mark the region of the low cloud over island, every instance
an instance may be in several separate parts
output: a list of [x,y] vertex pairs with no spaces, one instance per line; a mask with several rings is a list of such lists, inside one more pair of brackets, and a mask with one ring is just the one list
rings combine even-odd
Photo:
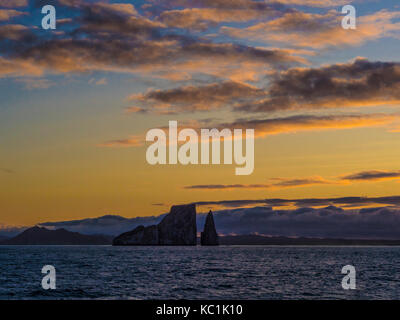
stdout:
[[[198,212],[197,224],[200,231],[203,227],[207,211],[212,207],[218,206],[227,208],[214,211],[214,218],[218,232],[222,235],[240,235],[255,234],[269,236],[302,237],[346,239],[377,239],[400,240],[400,196],[394,197],[367,198],[357,197],[316,199],[273,199],[197,202]],[[78,220],[40,223],[41,226],[52,229],[64,228],[68,230],[85,234],[102,234],[114,236],[133,229],[140,225],[148,226],[159,223],[165,214],[159,216],[128,218],[114,215]],[[14,235],[25,228],[7,228],[3,226],[0,230],[0,235],[7,236]],[[294,209],[283,209],[288,206],[294,206]]]

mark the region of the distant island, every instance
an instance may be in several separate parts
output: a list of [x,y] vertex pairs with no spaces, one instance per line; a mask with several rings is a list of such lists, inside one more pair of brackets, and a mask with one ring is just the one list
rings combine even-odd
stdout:
[[[299,238],[279,237],[272,237],[260,235],[235,235],[231,236],[218,236],[219,244],[224,246],[237,245],[245,245],[249,246],[264,245],[289,246],[316,246],[320,245],[333,246],[400,246],[400,240],[342,239],[316,238],[307,238],[303,237]],[[36,226],[28,229],[13,238],[0,240],[0,245],[111,245],[114,237],[103,235],[85,235],[74,232],[70,232],[64,229],[51,230],[41,227]],[[201,240],[199,236],[196,240],[197,245],[201,245]]]
[[111,244],[112,238],[107,236],[101,235],[85,235],[75,232],[71,232],[64,229],[50,230],[39,226],[35,226],[26,230],[14,237],[0,242],[1,245],[104,245]]

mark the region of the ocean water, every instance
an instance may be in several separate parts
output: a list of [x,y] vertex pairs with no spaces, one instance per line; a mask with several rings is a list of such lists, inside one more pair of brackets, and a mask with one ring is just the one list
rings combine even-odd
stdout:
[[[259,246],[193,247],[123,247],[101,246],[0,246],[0,299],[400,299],[400,247],[281,247]],[[41,270],[44,265],[53,265],[56,269],[56,290],[44,290],[41,286],[42,276]],[[356,268],[356,290],[343,290],[341,284],[343,276],[341,272],[342,267],[349,264]]]

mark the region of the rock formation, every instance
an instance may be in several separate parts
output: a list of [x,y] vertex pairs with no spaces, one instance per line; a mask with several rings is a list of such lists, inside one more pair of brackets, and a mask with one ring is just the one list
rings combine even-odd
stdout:
[[219,245],[219,241],[217,232],[216,231],[215,225],[212,212],[210,210],[206,218],[205,227],[204,225],[204,230],[201,234],[201,245],[206,246],[212,246]]
[[158,236],[160,245],[197,245],[197,238],[196,209],[194,204],[189,205],[172,206],[170,213],[158,224]]
[[158,238],[158,232],[157,225],[153,225],[148,227],[140,226],[136,227],[134,230],[121,234],[113,240],[113,245],[159,245]]
[[169,214],[165,216],[159,224],[146,227],[140,226],[129,232],[124,233],[120,235],[113,240],[113,245],[196,245],[197,226],[196,225],[196,211],[194,203],[189,205],[181,205],[172,207]]

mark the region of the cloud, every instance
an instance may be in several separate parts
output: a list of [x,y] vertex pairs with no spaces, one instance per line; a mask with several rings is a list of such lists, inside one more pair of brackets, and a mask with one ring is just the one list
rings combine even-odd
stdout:
[[157,0],[149,0],[146,9],[158,9],[163,11],[174,8],[178,7],[191,8],[212,8],[225,9],[240,10],[238,9],[247,10],[252,10],[267,11],[273,8],[279,9],[280,8],[286,8],[277,2],[273,2],[269,3],[265,1],[241,0],[173,0],[169,1]]
[[203,31],[208,29],[209,27],[216,26],[223,22],[245,22],[270,16],[277,11],[272,8],[265,8],[264,10],[250,9],[215,8],[185,8],[187,9],[163,11],[158,18],[161,22],[170,27],[199,30]]
[[269,188],[272,186],[268,184],[232,184],[228,185],[220,184],[213,184],[211,185],[195,185],[185,186],[184,189],[190,189],[207,190],[211,190],[232,189],[257,189],[261,188],[262,189]]
[[[110,140],[103,143],[98,146],[103,147],[140,147],[146,144],[146,133],[143,133],[138,135],[133,135],[129,137],[124,139],[120,139]],[[183,129],[186,126],[191,128],[196,127],[198,127],[198,122],[196,121],[189,121],[179,124],[178,129],[179,130]],[[160,126],[159,129],[164,131],[167,136],[168,134],[169,126]],[[169,144],[169,141],[166,141],[167,144]],[[182,143],[184,142],[179,142]]]
[[[60,4],[68,7],[68,12],[73,13],[74,23],[64,26],[57,32],[40,33],[34,28],[18,24],[8,24],[0,26],[0,40],[7,41],[6,52],[0,56],[0,77],[39,76],[55,73],[78,73],[96,71],[104,71],[137,73],[143,78],[149,77],[180,81],[191,80],[192,84],[165,90],[154,89],[135,96],[135,104],[125,111],[130,112],[149,112],[165,114],[203,110],[211,110],[227,107],[239,112],[271,112],[285,110],[316,109],[399,104],[399,64],[394,62],[371,62],[362,58],[348,63],[312,68],[294,68],[281,72],[282,69],[306,64],[305,51],[256,47],[234,43],[214,42],[209,38],[170,28],[159,16],[139,12],[134,5],[127,3],[115,3],[60,0]],[[223,13],[219,20],[231,17],[235,20],[239,10],[245,20],[248,12],[279,12],[278,18],[267,22],[273,30],[312,32],[324,30],[324,26],[317,28],[315,24],[335,16],[333,11],[317,16],[288,8],[284,5],[259,1],[240,0],[230,1],[220,0],[215,2],[209,1],[177,1],[165,6],[155,1],[160,8],[178,7],[164,11],[165,16],[178,10],[184,15],[188,12],[196,12],[205,19],[204,12]],[[395,17],[395,13],[382,11],[373,16],[378,20],[386,21]],[[317,5],[317,1],[302,1],[303,4]],[[199,79],[207,81],[208,85],[198,85]],[[267,88],[262,88],[262,83],[268,83]]]
[[[163,113],[167,110],[171,112],[179,112],[214,109],[226,106],[237,112],[268,113],[282,111],[340,108],[351,108],[372,106],[395,105],[400,104],[400,64],[396,62],[373,62],[360,58],[350,62],[330,65],[314,68],[292,68],[285,71],[272,73],[267,88],[251,86],[244,82],[232,81],[213,83],[203,86],[189,86],[166,90],[153,90],[143,94],[138,94],[131,97],[141,103],[141,107],[135,111],[144,110]],[[225,53],[227,61],[229,61],[228,49]],[[215,49],[213,54],[217,56]]]
[[[214,43],[204,39],[173,34],[161,34],[162,25],[141,16],[126,13],[122,10],[98,5],[83,9],[84,14],[76,21],[80,21],[79,27],[65,35],[62,31],[58,34],[52,34],[51,38],[24,39],[22,30],[16,30],[10,34],[10,26],[2,26],[6,29],[0,35],[20,41],[9,47],[8,61],[12,62],[21,61],[41,69],[43,73],[77,73],[97,70],[105,71],[138,73],[142,75],[164,75],[172,72],[177,76],[183,74],[186,78],[189,73],[202,73],[216,76],[232,74],[238,78],[245,76],[253,78],[255,73],[259,71],[261,67],[276,68],[304,63],[305,59],[291,54],[289,50],[255,48],[249,46],[226,43]],[[239,68],[248,67],[249,71],[240,76]],[[208,63],[213,59],[213,64]]]
[[128,35],[132,38],[139,38],[145,36],[149,36],[159,28],[163,28],[164,26],[158,22],[149,20],[145,17],[140,15],[132,4],[113,3],[113,4],[99,2],[92,4],[81,3],[80,7],[82,15],[78,17],[77,22],[80,24],[77,30],[73,31],[76,33],[87,33],[93,36],[99,35],[101,32],[103,35],[112,34],[120,38],[124,35]]
[[[80,8],[88,4],[86,0],[57,0],[60,6],[63,6],[71,8]],[[40,1],[38,5],[40,6]],[[44,0],[40,0],[42,1]]]
[[400,170],[396,171],[385,171],[373,170],[371,171],[364,171],[348,175],[342,177],[343,180],[358,181],[371,181],[369,180],[375,181],[380,180],[399,179],[400,177]]
[[55,84],[51,81],[47,79],[41,78],[29,78],[25,77],[23,78],[18,78],[15,80],[16,82],[24,84],[26,89],[30,90],[35,89],[46,89],[54,85]]
[[151,0],[143,7],[151,12],[164,11],[174,8],[211,8],[233,10],[241,10],[245,11],[250,10],[256,10],[265,14],[274,10],[279,11],[292,10],[287,6],[299,6],[322,7],[334,7],[355,2],[354,0],[291,0],[269,1],[238,0],[172,0],[168,1],[156,0]]
[[255,129],[255,137],[264,137],[269,135],[284,134],[312,131],[337,130],[372,127],[388,126],[399,119],[399,115],[395,114],[342,114],[338,115],[297,115],[279,118],[257,119],[244,120],[239,119],[230,123],[224,123],[218,124],[218,128],[229,128],[233,129],[237,128],[246,129]]
[[223,58],[229,60],[234,59],[238,62],[245,62],[249,60],[256,62],[267,64],[275,64],[284,67],[296,63],[298,64],[307,62],[305,60],[299,57],[292,56],[288,50],[278,49],[270,49],[229,43],[214,43],[197,41],[182,47],[182,52],[196,57]]
[[[143,94],[136,94],[129,97],[129,99],[144,104],[148,109],[162,113],[166,110],[170,112],[186,112],[215,109],[230,104],[243,102],[252,97],[263,95],[262,90],[247,84],[230,81],[213,83],[203,86],[187,86],[166,90],[153,90]],[[135,112],[141,109],[130,109]]]
[[105,147],[138,147],[143,145],[145,141],[145,137],[143,136],[137,135],[139,136],[132,136],[129,138],[125,139],[121,139],[111,140],[103,143],[98,146]]
[[15,172],[14,170],[6,168],[0,168],[0,171],[7,174],[14,174]]
[[214,213],[214,218],[217,229],[219,233],[227,234],[231,233],[236,234],[261,234],[271,236],[304,237],[333,238],[362,239],[400,239],[398,231],[400,226],[400,210],[393,208],[373,208],[357,210],[343,210],[341,207],[330,206],[317,209],[306,207],[293,210],[274,210],[270,207],[259,207],[225,210],[219,211]]
[[7,76],[19,76],[30,75],[30,76],[34,75],[38,76],[42,75],[42,69],[37,66],[28,62],[21,60],[13,60],[5,59],[0,56],[0,78]]
[[24,7],[28,5],[28,0],[0,0],[0,7],[12,8],[17,7]]
[[273,186],[274,187],[286,188],[287,187],[295,187],[312,185],[321,184],[330,184],[335,183],[335,182],[324,179],[320,177],[313,177],[309,178],[303,178],[293,179],[277,178],[273,179],[279,182],[274,183]]
[[308,6],[311,7],[334,7],[346,5],[350,4],[357,1],[351,0],[279,0],[279,3],[290,5]]
[[193,185],[185,186],[184,189],[193,190],[191,189],[200,190],[221,190],[244,189],[278,189],[294,187],[300,187],[318,185],[330,185],[334,184],[337,185],[346,183],[343,181],[363,182],[389,180],[400,179],[400,170],[391,171],[375,170],[367,171],[354,173],[347,175],[342,175],[334,178],[328,179],[319,176],[302,178],[271,178],[269,183],[259,184],[217,184]]
[[194,203],[200,206],[218,206],[235,208],[244,207],[251,205],[262,205],[278,207],[281,206],[290,206],[301,207],[308,206],[315,207],[335,205],[358,207],[376,205],[385,205],[400,206],[400,196],[390,196],[386,197],[352,197],[330,198],[315,198],[293,199],[247,199],[229,200],[207,201],[199,201]]
[[[14,24],[7,24],[0,26],[0,41],[7,41],[4,52],[0,56],[5,67],[0,66],[0,77],[40,76],[51,74],[81,73],[95,71],[139,74],[143,77],[167,79],[173,81],[189,80],[206,76],[210,79],[221,79],[222,85],[224,81],[255,81],[271,69],[280,69],[307,63],[306,59],[300,56],[304,54],[293,50],[270,48],[259,48],[241,44],[214,42],[209,38],[180,31],[170,27],[162,20],[173,13],[166,10],[162,19],[160,15],[154,16],[139,13],[133,4],[125,3],[90,2],[71,0],[59,0],[58,4],[63,10],[63,17],[60,21],[57,32],[41,33],[38,28],[29,25],[22,19]],[[214,3],[210,1],[195,3],[200,8],[191,8],[191,3],[181,3],[190,11],[180,8],[179,12],[184,15],[188,12],[195,12],[206,17],[203,11],[220,15],[222,20],[234,16],[238,19],[244,19],[247,14],[260,16],[269,11],[281,11],[282,5],[245,0],[230,3],[222,1]],[[17,14],[16,10],[1,10],[5,19]],[[34,7],[40,7],[40,3],[35,2]],[[170,6],[156,4],[161,8]]]
[[147,110],[142,107],[135,106],[131,106],[126,108],[125,107],[125,112],[129,114],[130,113],[140,113],[144,114],[147,113]]
[[[271,40],[283,42],[289,41],[292,37],[295,38],[295,35],[300,35],[319,32],[320,34],[324,30],[333,27],[330,25],[341,27],[338,13],[334,9],[325,14],[312,14],[296,10],[285,14],[269,21],[261,22],[246,28],[224,27],[220,28],[222,32],[233,37],[244,38],[249,38],[259,40],[271,41]],[[294,44],[298,45],[300,40],[296,38]],[[312,38],[309,43],[313,43]],[[278,33],[280,37],[277,36]]]
[[250,39],[260,41],[290,44],[292,46],[306,47],[319,49],[329,47],[354,46],[358,46],[366,42],[385,37],[391,37],[398,38],[398,32],[400,29],[400,23],[393,21],[400,17],[400,12],[394,11],[382,10],[369,15],[357,17],[357,30],[347,30],[342,28],[341,23],[343,16],[339,11],[331,10],[323,14],[317,13],[308,13],[296,10],[284,14],[284,15],[272,20],[264,22],[260,22],[245,28],[229,27],[223,26],[220,31],[232,37]]
[[0,21],[6,21],[19,16],[27,14],[24,12],[19,11],[15,10],[7,9],[0,9]]
[[275,75],[268,89],[269,98],[243,105],[236,110],[250,112],[269,112],[285,110],[316,109],[374,106],[400,104],[400,64],[395,62],[372,62],[360,58],[349,63],[329,65],[318,68],[293,68]]
[[11,226],[6,224],[0,223],[0,236],[7,237],[5,238],[9,238],[13,237],[22,232],[28,228],[27,226]]
[[[306,115],[298,115],[279,118],[243,120],[239,119],[233,122],[227,123],[216,123],[212,124],[209,119],[197,121],[182,122],[178,124],[178,130],[189,128],[196,130],[199,136],[201,135],[200,129],[210,128],[208,129],[216,128],[220,130],[227,128],[232,130],[237,129],[255,129],[255,138],[263,138],[270,135],[285,134],[291,134],[301,132],[350,129],[360,128],[389,126],[399,119],[399,115],[393,114],[351,114],[349,115],[344,114],[340,115],[326,115],[322,116]],[[108,141],[99,145],[105,147],[139,147],[144,145],[146,133],[137,135],[133,135],[127,138]],[[133,112],[141,112],[145,114],[146,110],[136,107],[131,107]],[[164,126],[159,128],[167,132],[168,127]]]
[[297,115],[279,118],[257,119],[238,119],[233,122],[216,124],[216,127],[220,129],[224,128],[237,129],[255,129],[255,137],[264,137],[270,135],[294,133],[312,131],[335,130],[351,129],[355,128],[372,127],[387,126],[399,119],[399,115],[395,114],[341,114],[339,115]]
[[107,79],[103,77],[103,78],[98,79],[92,78],[89,80],[89,84],[100,85],[106,85],[107,83]]
[[227,184],[195,185],[185,186],[184,189],[210,190],[220,190],[225,189],[229,190],[234,189],[277,189],[295,187],[301,187],[313,185],[324,184],[331,184],[335,182],[324,179],[320,177],[309,177],[311,178],[295,179],[290,179],[280,178],[270,179],[278,182],[266,184]]
[[0,41],[5,39],[17,41],[29,37],[30,35],[29,29],[25,26],[17,24],[9,24],[7,25],[1,25],[0,28]]

